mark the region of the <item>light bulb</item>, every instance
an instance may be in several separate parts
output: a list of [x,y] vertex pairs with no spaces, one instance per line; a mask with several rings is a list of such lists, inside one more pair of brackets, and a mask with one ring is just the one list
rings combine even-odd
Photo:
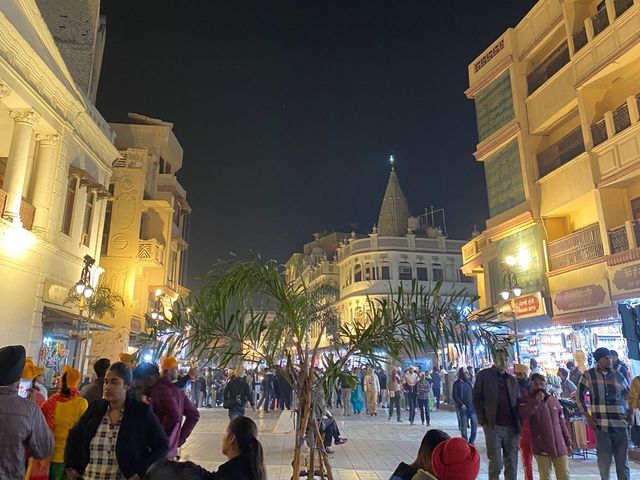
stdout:
[[80,281],[75,285],[75,289],[77,293],[77,294],[82,295],[86,287],[84,283],[81,281]]
[[500,294],[505,301],[509,299],[510,295],[510,293],[509,292],[505,290],[506,291],[502,291]]
[[93,296],[94,292],[93,288],[91,286],[87,286],[84,290],[83,294],[86,299],[90,298]]
[[515,288],[514,286],[513,292],[515,296],[515,297],[519,297],[522,293],[522,289],[518,286],[516,286]]
[[150,315],[153,320],[156,320],[158,317],[159,313],[156,311],[152,311]]

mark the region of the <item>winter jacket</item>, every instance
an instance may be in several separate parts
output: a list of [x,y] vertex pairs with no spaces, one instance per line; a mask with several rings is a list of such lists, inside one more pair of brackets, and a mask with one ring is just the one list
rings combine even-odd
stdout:
[[514,414],[517,428],[519,428],[518,403],[518,386],[515,377],[507,373],[501,374],[495,366],[490,368],[481,370],[478,374],[473,389],[473,405],[480,425],[486,425],[493,427],[496,423],[498,400],[499,381],[500,375],[504,376],[506,382],[508,401]]
[[380,387],[379,380],[376,374],[373,373],[365,375],[364,380],[364,391],[366,392],[370,391],[375,392],[376,396],[380,391]]
[[523,397],[519,402],[519,415],[522,420],[529,419],[532,450],[535,455],[541,455],[555,458],[568,455],[568,447],[572,441],[571,436],[567,429],[561,405],[555,397],[546,393],[543,400],[537,400],[533,394]]
[[74,390],[76,396],[67,397],[59,392],[51,396],[41,407],[46,420],[54,435],[55,441],[55,447],[53,455],[51,459],[52,462],[61,463],[64,461],[64,450],[68,434],[70,430],[77,422],[88,408],[87,400],[79,396],[79,392]]
[[23,480],[25,476],[25,446],[29,449],[32,456],[38,459],[48,458],[53,452],[55,444],[53,434],[47,425],[43,414],[35,403],[19,396],[17,386],[0,386],[0,480]]
[[417,398],[421,400],[428,400],[429,396],[429,393],[431,389],[431,384],[427,378],[418,380],[416,385],[417,393]]
[[452,398],[456,405],[457,409],[462,409],[463,405],[467,410],[467,414],[471,414],[474,410],[473,405],[473,392],[472,387],[470,383],[466,381],[461,379],[457,379],[453,384],[452,389]]
[[385,390],[387,387],[387,376],[384,370],[380,370],[377,374],[381,390]]
[[[161,376],[156,383],[151,389],[150,395],[151,403],[153,410],[161,424],[168,438],[169,444],[169,451],[166,458],[173,459],[177,454],[177,449],[184,444],[199,420],[200,415],[197,409],[187,397],[183,390],[173,384],[167,376]],[[182,423],[184,417],[184,424]]]
[[234,458],[219,466],[217,471],[210,477],[214,480],[255,480],[253,475],[251,473],[249,458],[242,454]]
[[239,400],[237,407],[238,406],[245,406],[248,400],[253,407],[255,404],[251,392],[247,383],[242,378],[236,377],[232,377],[225,386],[223,393],[224,404],[223,406],[228,409],[236,406],[236,403],[231,404],[232,400]]
[[[132,398],[127,398],[116,442],[115,452],[119,468],[125,478],[129,478],[135,474],[142,477],[153,463],[166,457],[168,450],[168,441],[165,433],[150,405],[139,402]],[[90,444],[108,410],[108,401],[101,400],[91,404],[85,413],[69,433],[65,449],[65,467],[75,469],[81,476],[84,472],[90,460]]]

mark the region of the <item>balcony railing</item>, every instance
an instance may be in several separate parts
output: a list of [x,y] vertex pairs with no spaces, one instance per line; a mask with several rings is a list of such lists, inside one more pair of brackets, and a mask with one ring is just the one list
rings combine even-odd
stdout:
[[574,53],[577,52],[588,43],[588,39],[585,26],[583,26],[580,30],[573,34]]
[[627,128],[631,125],[631,122],[629,110],[627,102],[625,102],[613,111],[613,120],[616,134]]
[[604,117],[603,119],[591,125],[591,133],[592,137],[593,145],[596,146],[602,143],[607,140],[607,136],[606,123]]
[[621,15],[628,9],[633,5],[633,0],[614,0],[614,8],[616,16],[617,18]]
[[609,26],[609,20],[607,12],[606,7],[604,7],[593,16],[591,18],[593,27],[593,31],[594,37],[601,33],[605,28]]
[[137,258],[143,261],[150,261],[162,265],[164,264],[164,246],[158,243],[154,238],[150,240],[140,240],[139,245]]
[[528,90],[530,95],[541,86],[564,66],[569,62],[569,52],[567,43],[564,42],[555,50],[534,70],[527,77]]
[[548,243],[548,253],[550,266],[550,270],[557,270],[566,267],[583,263],[604,256],[604,250],[602,242],[598,223],[594,223],[571,234],[556,240]]
[[629,240],[627,234],[626,226],[622,225],[613,229],[608,232],[610,248],[612,254],[618,253],[620,252],[629,250]]
[[585,147],[581,127],[579,126],[563,138],[537,155],[537,160],[540,177],[543,177],[570,161],[585,151]]

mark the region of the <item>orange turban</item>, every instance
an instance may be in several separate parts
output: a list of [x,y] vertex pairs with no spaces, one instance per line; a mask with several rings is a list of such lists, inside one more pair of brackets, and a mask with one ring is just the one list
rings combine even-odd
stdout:
[[27,357],[21,378],[28,380],[34,380],[38,376],[43,373],[44,373],[44,369],[35,365],[30,357]]
[[65,365],[63,372],[64,376],[66,373],[66,383],[68,388],[73,389],[77,388],[80,382],[81,376],[80,372],[76,369],[69,366],[70,365]]
[[514,370],[516,374],[521,373],[528,376],[529,374],[529,367],[525,366],[527,365],[519,364],[515,364],[514,366]]
[[173,357],[162,357],[161,360],[161,369],[164,371],[170,370],[178,367],[178,363],[176,359]]

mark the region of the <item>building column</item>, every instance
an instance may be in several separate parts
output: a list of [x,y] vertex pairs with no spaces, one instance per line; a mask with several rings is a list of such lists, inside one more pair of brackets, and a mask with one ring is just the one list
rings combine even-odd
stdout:
[[11,110],[10,115],[15,124],[11,140],[4,181],[2,187],[7,193],[7,198],[4,215],[8,220],[17,225],[22,225],[20,218],[20,210],[27,172],[29,151],[33,132],[33,127],[39,117],[33,110]]
[[51,196],[53,179],[55,172],[58,148],[60,138],[58,134],[52,133],[45,134],[37,134],[36,139],[38,143],[35,170],[33,197],[33,204],[35,208],[34,230],[44,232],[47,228],[49,217],[49,213],[52,200]]

